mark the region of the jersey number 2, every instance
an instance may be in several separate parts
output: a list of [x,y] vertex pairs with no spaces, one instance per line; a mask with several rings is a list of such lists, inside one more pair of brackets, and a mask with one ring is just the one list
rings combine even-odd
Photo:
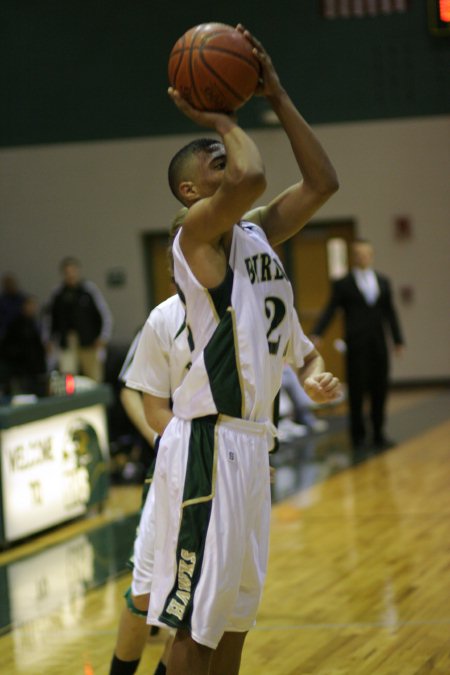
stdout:
[[270,354],[276,355],[279,349],[281,336],[279,334],[278,339],[275,339],[274,333],[285,317],[286,309],[284,302],[279,298],[274,296],[265,297],[265,314],[270,323],[269,329],[266,334]]

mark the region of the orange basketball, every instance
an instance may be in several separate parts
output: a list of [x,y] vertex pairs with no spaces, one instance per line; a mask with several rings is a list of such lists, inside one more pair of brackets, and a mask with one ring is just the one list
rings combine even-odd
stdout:
[[260,77],[260,63],[253,54],[251,44],[241,33],[231,26],[220,23],[204,23],[191,28],[175,43],[169,57],[168,71],[170,85],[179,91],[196,109],[229,113],[238,109],[251,98],[255,91]]

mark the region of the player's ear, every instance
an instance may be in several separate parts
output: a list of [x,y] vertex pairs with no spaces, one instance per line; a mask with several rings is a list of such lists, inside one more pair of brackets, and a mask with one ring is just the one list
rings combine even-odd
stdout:
[[191,181],[182,181],[179,186],[179,192],[182,198],[182,202],[192,202],[198,200],[199,196],[200,196],[197,189],[196,185]]

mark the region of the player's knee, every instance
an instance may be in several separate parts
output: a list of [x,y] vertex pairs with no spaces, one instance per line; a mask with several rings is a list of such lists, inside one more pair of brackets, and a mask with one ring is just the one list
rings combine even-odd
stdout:
[[130,586],[127,590],[124,595],[128,609],[132,613],[145,619],[147,616],[149,604],[149,594],[146,594],[137,596],[133,595]]

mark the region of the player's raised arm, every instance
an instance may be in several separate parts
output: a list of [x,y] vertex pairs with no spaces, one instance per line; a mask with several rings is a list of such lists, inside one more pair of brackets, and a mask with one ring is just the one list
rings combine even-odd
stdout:
[[254,53],[259,59],[262,69],[262,83],[258,93],[265,96],[276,114],[288,137],[301,174],[300,181],[288,188],[266,206],[259,210],[258,222],[262,225],[272,245],[278,244],[292,236],[302,228],[338,188],[338,179],[334,168],[327,154],[309,125],[304,119],[281,84],[270,57],[259,41],[241,26],[237,26],[254,45]]
[[169,94],[179,109],[194,122],[200,126],[212,129],[221,137],[222,143],[217,142],[217,146],[207,153],[199,154],[196,163],[188,165],[178,187],[180,200],[190,209],[183,222],[183,241],[189,238],[202,242],[216,243],[242,216],[262,193],[266,186],[264,166],[257,146],[232,117],[227,114],[196,110],[176,91],[170,88]]
[[225,277],[233,227],[263,191],[266,184],[262,160],[256,145],[228,114],[197,111],[173,89],[169,89],[169,93],[180,110],[198,124],[213,129],[222,139],[196,139],[180,150],[172,160],[169,169],[169,182],[175,195],[188,209],[180,232],[179,243],[183,254],[197,280],[206,288],[213,288],[220,284]]

